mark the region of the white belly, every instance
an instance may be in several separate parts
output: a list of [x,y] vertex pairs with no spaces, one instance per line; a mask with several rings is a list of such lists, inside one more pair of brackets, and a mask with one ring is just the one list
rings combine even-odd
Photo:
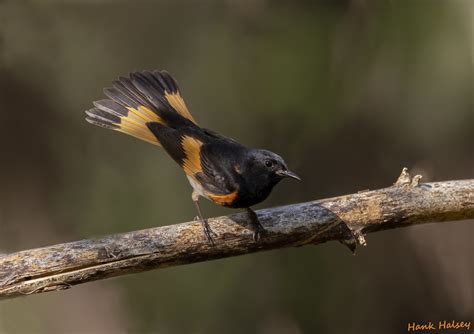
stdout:
[[[194,191],[194,193],[207,199],[209,199],[204,189],[201,185],[200,183],[199,183],[191,177],[187,175],[188,180],[192,187]],[[193,193],[193,197],[195,196]]]

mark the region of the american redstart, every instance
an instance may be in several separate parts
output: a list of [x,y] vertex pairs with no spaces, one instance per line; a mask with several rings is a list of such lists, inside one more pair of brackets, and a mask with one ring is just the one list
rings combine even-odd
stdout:
[[254,229],[254,239],[257,241],[264,230],[255,213],[250,207],[266,199],[275,185],[284,178],[288,177],[300,180],[298,176],[287,168],[285,161],[278,155],[268,150],[248,148],[232,139],[198,126],[193,117],[188,110],[182,97],[176,80],[166,71],[142,71],[132,73],[127,77],[121,77],[113,82],[111,87],[103,89],[108,98],[94,102],[94,108],[86,111],[86,120],[95,125],[125,133],[163,148],[183,169],[193,189],[192,196],[205,235],[209,242],[213,243],[209,226],[202,214],[198,201],[200,196],[222,206],[233,208],[246,208]]

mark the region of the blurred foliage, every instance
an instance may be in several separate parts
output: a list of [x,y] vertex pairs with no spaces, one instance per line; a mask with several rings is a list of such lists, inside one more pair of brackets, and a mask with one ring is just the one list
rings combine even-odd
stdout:
[[[473,65],[474,61],[474,5],[470,0],[406,1],[197,1],[28,1],[2,0],[0,8],[0,250],[5,252],[190,220],[195,215],[186,178],[164,152],[126,136],[92,127],[83,121],[83,113],[114,78],[136,69],[167,69],[179,80],[188,105],[199,123],[253,146],[269,148],[283,155],[291,167],[305,178],[303,183],[282,182],[262,207],[315,199],[391,185],[404,165],[423,175],[425,181],[474,177]],[[157,271],[80,286],[69,291],[4,301],[0,305],[0,333],[309,333],[399,333],[405,331],[407,322],[456,319],[473,321],[474,305],[472,222],[419,227],[369,236],[369,246],[353,257],[339,244],[283,250]],[[204,210],[210,216],[231,212],[205,203]]]

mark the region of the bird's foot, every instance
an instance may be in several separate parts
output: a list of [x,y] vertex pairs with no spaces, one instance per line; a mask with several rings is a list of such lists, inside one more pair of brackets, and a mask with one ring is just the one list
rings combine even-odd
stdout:
[[200,217],[196,216],[195,219],[196,221],[200,221],[202,225],[203,231],[203,233],[209,243],[214,246],[215,244],[213,237],[217,237],[217,233],[213,232],[209,225],[207,221],[207,219],[201,219]]
[[265,233],[265,230],[262,225],[258,222],[254,224],[254,226],[255,230],[253,234],[253,240],[256,242],[258,242],[263,234]]
[[263,236],[266,231],[261,224],[256,214],[252,209],[248,208],[247,207],[247,211],[252,227],[253,231],[254,229],[253,235],[253,239],[256,243],[260,240],[261,236]]

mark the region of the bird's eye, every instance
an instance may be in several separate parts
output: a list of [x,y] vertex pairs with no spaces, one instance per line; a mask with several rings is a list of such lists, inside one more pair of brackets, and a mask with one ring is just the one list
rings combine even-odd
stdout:
[[265,160],[265,166],[269,168],[271,168],[273,166],[273,162],[270,160]]

